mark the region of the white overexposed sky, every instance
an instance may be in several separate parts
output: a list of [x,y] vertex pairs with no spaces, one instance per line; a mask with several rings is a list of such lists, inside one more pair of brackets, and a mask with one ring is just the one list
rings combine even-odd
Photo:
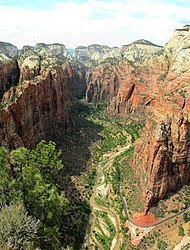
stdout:
[[150,0],[77,0],[72,1],[66,0],[33,0],[29,1],[25,0],[0,0],[0,41],[9,42],[20,48],[24,45],[34,45],[39,42],[50,43],[58,42],[64,44],[69,48],[74,48],[80,45],[86,46],[94,43],[101,44],[105,44],[111,46],[120,46],[134,41],[138,39],[146,39],[152,42],[163,46],[171,36],[174,30],[190,23],[190,1],[186,0],[162,0],[158,1]]

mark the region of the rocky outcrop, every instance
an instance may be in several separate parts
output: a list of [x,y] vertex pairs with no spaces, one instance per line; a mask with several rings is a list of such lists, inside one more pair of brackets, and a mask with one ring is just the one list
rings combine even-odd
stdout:
[[62,133],[68,132],[71,126],[70,114],[71,98],[68,87],[69,77],[68,71],[59,66],[55,66],[50,69],[45,70],[40,75],[29,81],[25,81],[15,89],[11,89],[9,92],[5,93],[0,113],[0,144],[12,149],[23,145],[29,148],[33,147],[40,139],[54,139],[59,138]]
[[158,93],[151,105],[151,111],[147,116],[146,129],[143,134],[143,138],[138,140],[135,150],[135,154],[133,162],[133,166],[137,169],[137,173],[141,181],[142,187],[144,187],[144,198],[146,199],[147,209],[154,203],[163,198],[168,192],[174,192],[179,189],[190,181],[190,152],[189,148],[190,142],[190,129],[189,112],[190,108],[189,104],[190,98],[190,90],[189,83],[190,79],[189,66],[189,59],[190,31],[188,26],[183,29],[176,30],[173,36],[165,47],[164,52],[169,61],[169,67],[157,88]]
[[0,42],[0,53],[2,53],[8,57],[16,57],[18,55],[19,51],[17,47],[9,43],[4,42]]
[[69,88],[73,96],[77,98],[82,98],[80,97],[85,96],[86,88],[86,69],[84,65],[79,62],[72,61],[68,64],[67,68],[69,75]]
[[13,86],[15,86],[18,84],[19,78],[19,68],[16,60],[8,58],[7,56],[1,53],[0,56],[0,101],[2,98],[3,94]]
[[93,67],[97,66],[101,63],[106,63],[114,61],[117,59],[121,60],[123,58],[127,59],[129,61],[134,62],[137,60],[141,60],[148,55],[154,54],[155,53],[161,49],[162,47],[154,44],[146,40],[141,39],[127,45],[123,45],[121,48],[115,47],[112,48],[105,45],[101,45],[95,44],[88,46],[89,47],[80,46],[76,48],[73,54],[73,57],[78,60],[83,62],[86,66]]
[[[59,45],[51,45],[50,48],[44,44],[38,44],[34,47],[26,46],[19,52],[17,67],[19,74],[17,74],[17,81],[13,76],[14,70],[13,66],[7,66],[9,74],[12,76],[12,86],[8,91],[4,93],[3,99],[1,103],[0,116],[0,145],[4,145],[8,148],[12,149],[23,145],[29,148],[34,147],[37,142],[42,139],[47,139],[60,140],[62,134],[66,133],[71,129],[70,109],[76,102],[69,89],[69,85],[71,81],[70,66],[69,62],[63,54],[63,46]],[[5,76],[2,81],[2,83],[6,81]],[[6,68],[4,64],[3,68],[4,72]],[[18,87],[15,83],[19,81]]]
[[53,43],[55,44],[48,44],[47,46],[53,54],[59,57],[60,58],[66,57],[68,56],[68,52],[65,46],[65,45],[57,43]]
[[117,60],[119,59],[111,60],[106,60],[101,64],[97,67],[94,70],[87,79],[87,90],[86,95],[89,102],[93,101],[98,102],[102,100],[109,102],[109,106],[108,109],[111,115],[127,115],[136,113],[145,115],[143,114],[149,109],[150,104],[156,97],[158,93],[158,88],[161,79],[165,78],[167,74],[169,66],[169,62],[167,58],[161,52],[146,56],[142,54],[141,59],[144,57],[143,61],[136,60],[135,62],[130,61],[127,59]]
[[190,89],[189,85],[190,79],[190,73],[189,69],[190,65],[190,25],[175,31],[173,36],[163,49],[143,40],[123,47],[123,53],[122,60],[115,64],[107,62],[100,65],[89,75],[87,91],[87,97],[88,101],[96,101],[104,100],[109,103],[108,109],[112,115],[133,116],[131,117],[145,118],[146,124],[141,137],[136,143],[135,148],[135,152],[132,164],[140,180],[146,205],[148,210],[151,205],[164,197],[167,193],[176,191],[186,184],[190,181],[190,124],[189,117]]
[[[186,109],[189,109],[189,103],[185,109],[184,100],[178,96],[178,102],[169,104],[167,100],[162,99],[160,101],[155,101],[152,115],[147,118],[146,126],[142,138],[137,141],[135,149],[135,153],[133,161],[133,165],[141,181],[147,206],[147,209],[154,203],[161,199],[169,192],[174,192],[190,182],[190,147],[189,149],[190,141],[190,122],[188,118],[188,113]],[[189,102],[189,97],[185,100]]]
[[74,58],[82,62],[87,66],[90,67],[94,67],[98,65],[99,63],[103,61],[107,58],[120,57],[120,49],[116,47],[112,48],[108,47],[109,46],[103,45],[94,44],[87,47],[81,46],[80,46],[76,48],[73,54],[73,58]]
[[121,49],[121,56],[129,61],[134,62],[143,60],[143,59],[149,55],[150,55],[154,54],[162,49],[162,46],[156,45],[147,40],[141,39],[142,40],[138,40],[130,44],[122,46]]
[[66,57],[68,55],[65,46],[60,44],[55,44],[47,45],[42,43],[38,43],[35,47],[24,46],[19,55],[18,60],[19,65],[20,69],[20,78],[19,82],[21,83],[25,80],[31,80],[36,77],[40,75],[44,68],[52,67],[54,65],[61,65],[64,69],[66,66],[69,76],[69,80],[68,85],[71,92],[74,97],[81,97],[84,93],[86,89],[86,82],[85,77],[86,71],[84,66],[80,62],[72,61]]

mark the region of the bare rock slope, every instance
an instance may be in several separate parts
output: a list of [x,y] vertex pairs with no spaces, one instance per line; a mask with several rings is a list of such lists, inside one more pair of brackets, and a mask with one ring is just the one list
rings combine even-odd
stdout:
[[53,45],[38,44],[34,47],[26,46],[20,51],[16,62],[2,54],[2,68],[0,68],[1,76],[0,80],[3,98],[2,99],[0,113],[0,144],[12,149],[24,145],[27,147],[33,147],[40,139],[55,139],[60,137],[62,133],[66,133],[70,130],[71,126],[70,112],[71,106],[76,104],[73,94],[77,96],[84,90],[84,86],[80,87],[79,85],[77,90],[74,89],[72,94],[72,87],[76,84],[80,84],[76,78],[82,81],[82,77],[79,73],[75,73],[75,69],[70,60],[65,57],[65,53],[64,46],[55,44]]

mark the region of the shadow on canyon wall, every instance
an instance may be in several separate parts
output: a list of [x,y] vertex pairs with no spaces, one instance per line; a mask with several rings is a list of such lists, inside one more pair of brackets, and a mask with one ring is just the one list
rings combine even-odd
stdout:
[[73,176],[77,178],[87,170],[91,164],[91,153],[90,148],[92,144],[97,142],[103,139],[100,134],[102,127],[86,119],[86,115],[88,115],[91,111],[88,105],[83,104],[79,104],[79,106],[74,108],[72,112],[72,132],[68,135],[63,135],[62,137],[56,138],[57,146],[62,149],[62,154],[64,166],[64,170],[63,175],[66,175],[63,189],[65,190],[66,196],[70,203],[68,215],[63,218],[63,227],[62,232],[64,236],[63,242],[65,247],[68,245],[74,247],[74,249],[80,249],[82,243],[86,234],[86,230],[88,225],[89,217],[91,209],[88,201],[85,200],[82,193],[86,190],[78,190],[72,178]]

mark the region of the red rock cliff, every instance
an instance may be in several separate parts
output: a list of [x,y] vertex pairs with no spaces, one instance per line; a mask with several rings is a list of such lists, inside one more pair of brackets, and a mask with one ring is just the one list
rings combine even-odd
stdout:
[[134,60],[130,58],[135,52],[130,54],[130,57],[121,60],[117,63],[102,64],[93,71],[89,77],[88,81],[87,96],[88,101],[93,101],[106,100],[109,104],[108,108],[111,114],[124,116],[133,115],[146,118],[146,126],[141,138],[136,142],[133,166],[140,179],[142,188],[148,209],[151,205],[164,197],[168,192],[177,190],[190,181],[190,123],[189,119],[190,109],[190,89],[189,85],[190,79],[190,73],[189,69],[190,65],[190,41],[189,36],[190,32],[189,25],[184,28],[175,31],[173,36],[165,47],[152,54],[140,56]]
[[0,111],[0,144],[8,147],[12,149],[13,148],[24,145],[29,148],[34,146],[41,139],[54,139],[62,133],[68,131],[70,128],[70,118],[69,114],[71,105],[71,99],[68,87],[69,76],[68,72],[59,66],[55,66],[54,68],[45,70],[42,75],[30,81],[26,81],[15,90],[12,89],[4,95],[4,99],[3,102],[5,106]]

